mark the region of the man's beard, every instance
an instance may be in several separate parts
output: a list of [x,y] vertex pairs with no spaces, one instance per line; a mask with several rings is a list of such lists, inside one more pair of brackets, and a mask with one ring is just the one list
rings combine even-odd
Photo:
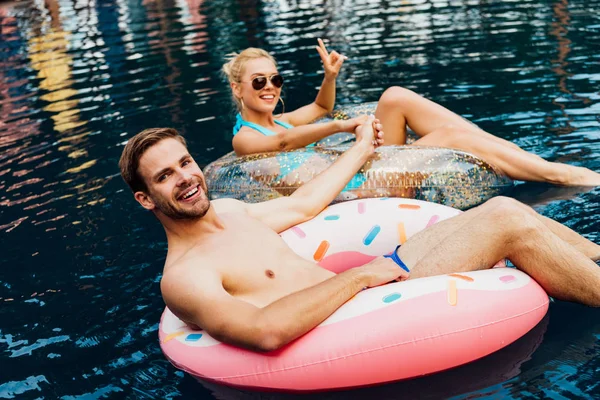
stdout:
[[176,207],[173,203],[165,200],[160,196],[153,197],[152,199],[154,202],[157,209],[166,216],[172,219],[179,220],[196,220],[202,218],[208,211],[210,207],[210,203],[208,191],[202,188],[206,197],[198,199],[195,204],[199,202],[203,203],[201,207],[195,207],[192,209],[184,209]]

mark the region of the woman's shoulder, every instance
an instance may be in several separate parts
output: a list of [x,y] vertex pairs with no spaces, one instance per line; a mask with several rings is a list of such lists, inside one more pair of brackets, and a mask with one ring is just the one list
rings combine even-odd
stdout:
[[285,114],[280,117],[275,119],[275,123],[287,129],[290,129],[294,127],[294,126],[290,121],[288,117],[287,119]]
[[276,134],[283,129],[289,129],[293,127],[292,125],[286,122],[276,119],[274,127],[267,127],[251,122],[239,118],[236,124],[233,129],[233,135],[235,136],[240,133],[245,132],[257,132],[265,136],[272,136]]
[[300,126],[309,124],[318,119],[326,115],[328,111],[322,107],[314,103],[312,103],[305,106],[299,108],[295,110],[285,113],[278,118],[277,119],[293,126]]

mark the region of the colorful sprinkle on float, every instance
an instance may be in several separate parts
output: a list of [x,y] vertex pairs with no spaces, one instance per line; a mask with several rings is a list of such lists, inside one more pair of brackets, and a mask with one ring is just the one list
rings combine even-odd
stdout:
[[[489,270],[457,273],[393,283],[360,292],[317,327],[284,348],[269,354],[256,353],[220,343],[204,331],[193,330],[166,309],[160,322],[159,335],[162,351],[174,365],[198,378],[230,386],[262,390],[294,392],[310,392],[366,386],[413,378],[447,369],[479,359],[508,345],[532,329],[547,312],[549,299],[540,286],[527,275],[515,269],[498,266]],[[314,219],[281,233],[281,237],[301,256],[335,272],[361,265],[391,251],[400,239],[406,240],[426,227],[456,215],[461,211],[440,205],[414,200],[388,198],[385,202],[374,198],[331,205]]]

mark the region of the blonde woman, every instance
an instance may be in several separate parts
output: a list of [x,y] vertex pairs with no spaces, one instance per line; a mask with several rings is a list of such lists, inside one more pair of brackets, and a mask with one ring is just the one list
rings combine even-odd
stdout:
[[[314,124],[310,123],[333,110],[336,92],[336,79],[346,57],[334,51],[329,52],[320,38],[317,49],[323,63],[325,75],[320,89],[314,102],[298,109],[275,117],[274,111],[281,98],[281,90],[285,79],[278,73],[276,60],[266,51],[255,48],[249,48],[233,56],[222,68],[229,81],[234,101],[239,111],[233,131],[233,148],[238,156],[266,152],[291,150],[306,147],[332,134],[339,132],[353,132],[367,117],[359,117],[348,120]],[[600,186],[600,174],[586,168],[551,162],[529,153],[512,143],[489,134],[451,111],[405,88],[392,87],[383,92],[374,115],[385,129],[385,144],[405,145],[407,126],[421,138],[412,144],[418,146],[436,146],[462,150],[476,155],[501,169],[506,175],[516,180],[543,182],[568,186]]]

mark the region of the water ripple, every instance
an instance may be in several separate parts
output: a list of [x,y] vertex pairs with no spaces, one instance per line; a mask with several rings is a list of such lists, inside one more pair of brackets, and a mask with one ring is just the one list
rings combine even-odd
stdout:
[[[597,46],[600,41],[599,0],[423,0],[315,1],[199,0],[151,1],[49,0],[18,3],[0,2],[0,233],[2,245],[0,279],[0,316],[4,317],[0,338],[0,355],[12,367],[1,375],[0,397],[12,398],[24,395],[64,399],[115,397],[163,398],[218,397],[169,365],[155,341],[163,304],[158,289],[166,248],[164,233],[153,217],[139,208],[118,175],[117,161],[128,137],[149,126],[172,126],[185,133],[195,158],[202,166],[231,150],[232,109],[229,88],[218,71],[227,53],[251,46],[263,47],[274,53],[286,78],[284,97],[289,110],[311,102],[323,78],[321,61],[314,47],[319,36],[332,48],[349,57],[338,78],[338,105],[376,101],[384,88],[401,85],[429,97],[476,122],[480,126],[545,158],[600,169],[600,102]],[[457,396],[574,397],[597,391],[598,331],[595,311],[558,302],[551,305],[552,321],[542,344],[516,377],[499,379],[499,384]],[[598,188],[587,191],[525,184],[517,187],[514,196],[590,238],[599,242],[600,208]],[[577,327],[564,332],[562,326]]]

